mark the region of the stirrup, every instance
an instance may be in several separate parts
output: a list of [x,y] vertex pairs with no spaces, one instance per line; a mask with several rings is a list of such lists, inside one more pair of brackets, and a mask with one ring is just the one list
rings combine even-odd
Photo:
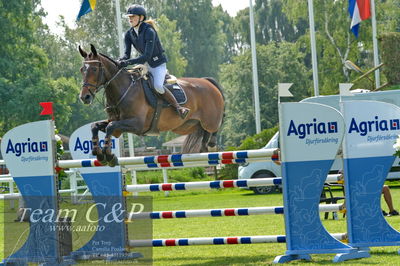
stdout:
[[189,109],[185,107],[180,107],[176,109],[178,110],[177,111],[179,115],[182,119],[185,119],[189,113],[190,109]]

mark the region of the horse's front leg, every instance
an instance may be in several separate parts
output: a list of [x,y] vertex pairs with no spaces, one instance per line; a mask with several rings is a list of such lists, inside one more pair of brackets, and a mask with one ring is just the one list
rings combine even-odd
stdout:
[[104,140],[103,151],[105,155],[108,165],[112,167],[118,164],[118,160],[116,156],[112,152],[112,143],[111,138],[113,134],[116,130],[123,132],[128,132],[133,133],[138,135],[144,132],[143,127],[144,127],[144,123],[141,119],[137,118],[133,118],[124,120],[116,121],[109,122],[106,128],[106,135]]
[[96,156],[98,161],[100,161],[102,165],[107,165],[107,161],[105,156],[100,148],[99,143],[99,141],[98,132],[101,131],[105,132],[105,130],[110,121],[107,120],[102,120],[104,121],[99,121],[94,123],[91,125],[92,137],[92,154]]

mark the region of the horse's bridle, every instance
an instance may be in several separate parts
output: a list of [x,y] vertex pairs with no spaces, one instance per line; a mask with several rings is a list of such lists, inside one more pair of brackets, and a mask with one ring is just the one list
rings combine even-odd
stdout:
[[[90,94],[94,97],[97,92],[101,90],[103,86],[105,90],[113,80],[120,74],[123,69],[124,68],[119,69],[115,75],[109,80],[103,83],[102,84],[100,80],[105,80],[103,67],[103,63],[99,60],[88,60],[90,61],[86,61],[82,62],[85,64],[90,63],[97,63],[100,65],[98,66],[94,67],[99,69],[97,76],[97,82],[96,84],[92,84],[86,81],[87,80],[86,76],[82,84],[82,87],[87,87]],[[95,89],[94,93],[90,88],[91,87],[95,88]]]

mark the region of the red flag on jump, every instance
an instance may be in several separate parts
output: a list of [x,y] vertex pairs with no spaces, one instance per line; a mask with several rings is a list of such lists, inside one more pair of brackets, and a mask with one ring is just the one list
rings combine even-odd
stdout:
[[52,119],[54,120],[53,109],[53,102],[40,102],[39,104],[41,105],[43,109],[41,113],[39,114],[42,115],[52,115]]

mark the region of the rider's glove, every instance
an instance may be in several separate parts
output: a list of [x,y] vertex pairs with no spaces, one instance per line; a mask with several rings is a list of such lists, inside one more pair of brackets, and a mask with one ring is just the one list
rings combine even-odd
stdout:
[[121,67],[125,67],[129,65],[128,60],[119,60],[118,62],[120,67],[123,68]]

